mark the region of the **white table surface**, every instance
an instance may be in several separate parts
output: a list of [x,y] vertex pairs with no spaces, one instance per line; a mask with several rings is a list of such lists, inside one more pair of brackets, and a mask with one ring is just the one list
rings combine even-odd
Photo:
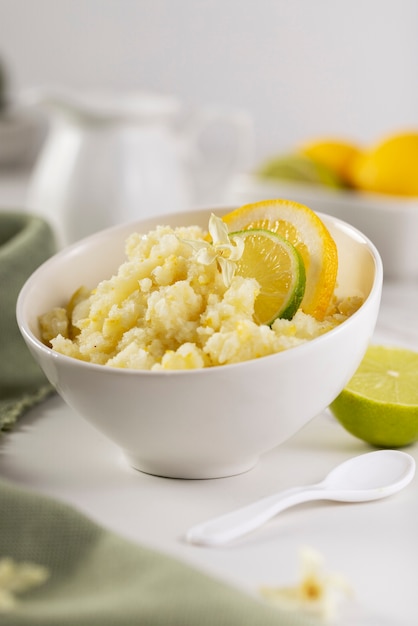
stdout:
[[[370,451],[370,447],[350,435],[326,413],[318,416],[288,442],[264,455],[253,470],[235,477],[203,481],[174,480],[147,475],[130,468],[116,447],[63,403],[59,397],[53,396],[29,412],[11,432],[2,436],[0,442],[0,474],[18,484],[65,501],[106,527],[135,542],[155,548],[179,558],[252,594],[257,594],[260,585],[279,586],[293,584],[298,578],[298,551],[303,546],[310,546],[323,554],[327,569],[345,576],[354,589],[354,598],[346,607],[341,623],[353,626],[416,626],[418,618],[418,475],[402,493],[373,503],[349,504],[318,502],[300,505],[282,513],[258,531],[226,547],[206,548],[185,544],[184,534],[190,526],[281,489],[318,481],[338,463],[352,456]],[[382,304],[374,339],[375,343],[394,344],[418,350],[418,281],[405,284],[388,283],[384,285]],[[0,176],[0,208],[23,206],[25,175],[13,177]],[[405,449],[418,460],[418,443]]]

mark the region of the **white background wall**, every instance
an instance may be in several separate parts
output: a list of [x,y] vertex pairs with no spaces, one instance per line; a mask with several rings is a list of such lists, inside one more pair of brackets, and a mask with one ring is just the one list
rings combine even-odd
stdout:
[[387,131],[418,124],[418,2],[414,0],[0,0],[0,55],[9,63],[16,89],[41,84],[62,84],[74,87],[153,89],[178,95],[191,107],[211,103],[243,108],[253,116],[256,133],[256,159],[288,147],[302,139],[320,134],[337,134],[361,141],[371,141]]

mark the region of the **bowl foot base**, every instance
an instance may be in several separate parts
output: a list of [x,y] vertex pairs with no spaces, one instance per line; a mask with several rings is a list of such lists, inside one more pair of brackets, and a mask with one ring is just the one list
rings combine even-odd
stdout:
[[228,477],[247,472],[255,467],[259,461],[258,457],[252,457],[241,462],[233,464],[227,463],[204,462],[195,460],[188,463],[183,460],[177,460],[161,462],[156,462],[139,457],[134,454],[125,452],[124,455],[128,463],[135,469],[144,473],[168,478],[189,479],[211,479]]

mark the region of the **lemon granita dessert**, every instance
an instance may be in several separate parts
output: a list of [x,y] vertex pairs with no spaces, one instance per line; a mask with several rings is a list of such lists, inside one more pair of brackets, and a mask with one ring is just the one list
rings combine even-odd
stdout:
[[[202,368],[236,363],[272,354],[294,347],[321,335],[341,323],[360,306],[361,300],[355,297],[339,302],[334,295],[337,266],[336,247],[321,221],[305,206],[271,200],[276,217],[285,209],[281,221],[287,220],[290,234],[295,238],[296,226],[290,223],[296,214],[299,235],[297,243],[279,233],[274,222],[253,223],[254,210],[231,213],[222,220],[214,215],[210,218],[208,231],[197,226],[173,228],[163,224],[147,234],[132,233],[126,241],[126,260],[112,277],[102,281],[92,290],[81,287],[64,307],[58,307],[42,315],[39,321],[43,341],[59,353],[89,362],[113,367],[146,370],[168,370]],[[255,213],[260,217],[266,213],[265,203],[260,203]],[[248,220],[243,222],[243,215],[247,212]]]

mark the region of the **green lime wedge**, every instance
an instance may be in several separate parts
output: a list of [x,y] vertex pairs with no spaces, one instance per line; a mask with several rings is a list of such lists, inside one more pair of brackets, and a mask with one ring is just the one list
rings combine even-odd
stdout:
[[403,447],[418,440],[418,353],[402,348],[371,345],[368,349],[360,366],[348,384],[330,406],[332,413],[349,433],[377,447]]

